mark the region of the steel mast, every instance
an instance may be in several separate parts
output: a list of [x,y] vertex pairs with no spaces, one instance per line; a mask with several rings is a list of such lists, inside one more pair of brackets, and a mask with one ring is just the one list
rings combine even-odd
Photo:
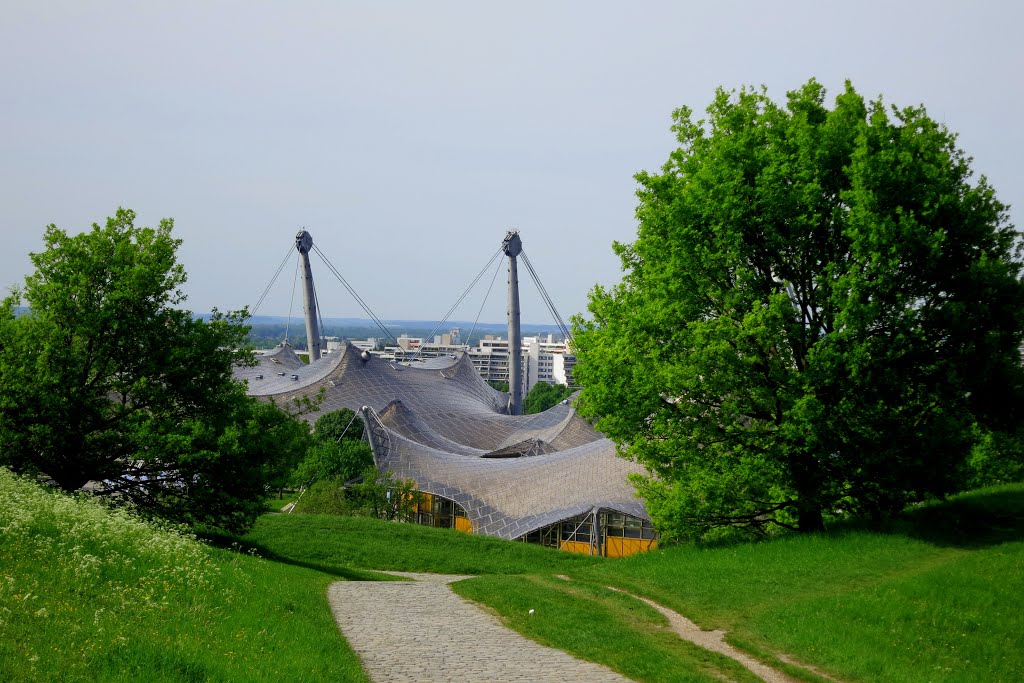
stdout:
[[296,236],[296,248],[300,255],[302,262],[302,270],[303,292],[307,346],[309,354],[309,362],[312,363],[321,357],[321,342],[317,312],[316,299],[309,257],[308,254],[314,244],[311,236],[303,227]]
[[508,312],[509,360],[509,413],[513,415],[521,415],[522,392],[520,310],[517,268],[517,257],[522,251],[522,244],[518,231],[509,230],[504,239],[502,246],[504,252],[508,257]]

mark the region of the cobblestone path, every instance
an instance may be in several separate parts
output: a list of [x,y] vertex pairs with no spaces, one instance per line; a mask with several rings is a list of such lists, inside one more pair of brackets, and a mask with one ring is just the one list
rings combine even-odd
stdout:
[[537,644],[501,625],[496,618],[454,594],[447,584],[469,576],[420,574],[390,572],[417,580],[374,582],[347,581],[331,584],[328,594],[334,616],[346,639],[361,659],[367,674],[377,683],[406,682],[512,683],[553,682],[619,683],[629,680],[602,666],[577,659],[563,652]]

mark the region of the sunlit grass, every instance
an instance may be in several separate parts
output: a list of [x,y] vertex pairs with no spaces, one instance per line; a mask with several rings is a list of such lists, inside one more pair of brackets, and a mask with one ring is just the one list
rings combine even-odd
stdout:
[[[456,532],[362,518],[269,514],[243,539],[213,539],[236,550],[211,548],[172,528],[161,528],[95,503],[49,492],[0,470],[0,668],[5,680],[194,681],[367,680],[331,617],[325,593],[333,579],[384,578],[367,570],[380,569],[486,575],[454,585],[457,592],[492,609],[512,627],[538,641],[614,668],[636,681],[751,680],[737,664],[678,640],[658,613],[628,595],[607,590],[612,585],[663,603],[707,628],[725,628],[732,643],[781,668],[780,652],[845,681],[1019,681],[1024,673],[1024,485],[985,490],[914,510],[885,533],[846,528],[824,534],[721,548],[672,547],[622,560],[605,560]],[[821,681],[806,671],[799,678]]]
[[625,594],[611,591],[602,585],[577,581],[567,582],[556,578],[531,576],[487,576],[452,584],[455,592],[471,600],[485,604],[500,614],[506,624],[533,640],[568,652],[578,657],[603,664],[633,680],[656,682],[707,682],[729,680],[753,683],[760,680],[735,661],[682,640],[670,630],[664,617],[645,604]]
[[175,529],[155,527],[124,512],[108,510],[97,503],[47,491],[0,468],[0,670],[5,681],[93,680],[106,681],[163,680],[229,680],[240,681],[321,680],[366,681],[358,661],[336,628],[325,598],[326,587],[335,577],[298,567],[273,563],[239,553],[206,547]]
[[608,562],[600,558],[555,551],[535,545],[468,534],[449,529],[438,529],[412,524],[386,522],[364,517],[294,514],[290,515],[264,515],[242,540],[265,556],[330,571],[346,571],[356,568],[460,574],[511,574],[553,572]]

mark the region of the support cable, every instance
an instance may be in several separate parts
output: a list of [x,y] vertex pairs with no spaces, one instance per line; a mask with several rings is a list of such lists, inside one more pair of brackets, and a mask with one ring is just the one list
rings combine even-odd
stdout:
[[[443,318],[430,333],[429,338],[433,339],[434,335],[437,331],[450,317],[470,292],[483,275],[489,270],[493,262],[497,258],[503,253],[503,249],[498,249],[479,273],[475,277],[455,303],[448,311]],[[413,361],[422,349],[423,343],[412,356]]]
[[470,342],[474,331],[482,314],[483,309],[489,297],[490,292],[491,292],[497,276],[501,269],[501,261],[499,260],[486,294],[482,301],[472,328],[471,329],[466,341],[467,346]]
[[353,411],[353,416],[352,418],[336,441],[340,444],[345,436],[345,435],[354,422],[358,416],[358,412]]
[[284,257],[278,268],[251,311],[250,316],[254,315],[264,301],[270,290],[273,286],[283,270],[291,253],[292,248],[290,245]]
[[568,327],[559,313],[546,289],[541,281],[524,250],[521,255],[530,275],[538,289],[545,304],[563,335],[567,345],[571,342],[571,335]]
[[[313,302],[317,312],[318,332],[319,334],[318,345],[323,341],[321,352],[326,356],[326,342],[324,342],[325,334],[325,330],[322,316],[322,312],[316,288],[315,280],[312,284],[313,294]],[[307,342],[307,348],[311,350],[311,345],[308,339]],[[312,357],[309,362],[312,362]]]
[[294,304],[296,284],[298,279],[299,265],[301,257],[297,255],[295,274],[293,280],[293,286],[289,309],[289,315],[286,323],[285,342],[289,342],[289,337],[290,325]]
[[323,260],[332,274],[336,277],[360,306],[363,310],[380,329],[384,334],[398,345],[397,339],[387,328],[381,320],[376,316],[365,302],[355,291],[321,250],[314,244],[313,249]]

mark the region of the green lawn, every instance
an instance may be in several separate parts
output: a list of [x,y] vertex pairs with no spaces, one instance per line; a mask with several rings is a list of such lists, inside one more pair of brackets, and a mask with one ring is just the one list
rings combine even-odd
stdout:
[[[590,591],[563,597],[558,617],[579,625],[574,631],[538,624],[542,619],[522,621],[524,602],[515,601],[521,586],[501,587],[502,579],[478,579],[455,586],[457,591],[498,611],[511,626],[553,645],[601,661],[639,680],[661,680],[666,671],[649,677],[615,664],[614,652],[594,653],[579,644],[582,638],[598,639],[603,628],[592,618],[606,609],[593,586],[616,586],[650,598],[687,616],[703,627],[727,629],[730,642],[782,668],[774,654],[781,652],[849,681],[1024,681],[1024,534],[1024,485],[976,491],[943,504],[917,510],[887,534],[846,529],[811,537],[788,537],[769,542],[712,549],[677,547],[566,572]],[[678,665],[689,669],[693,667],[680,658]]]
[[457,592],[492,609],[513,628],[538,641],[605,664],[638,681],[754,680],[734,662],[678,640],[655,610],[608,585],[651,598],[709,628],[727,629],[731,643],[809,682],[825,680],[776,659],[781,652],[845,681],[1024,681],[1024,485],[977,491],[939,505],[921,507],[884,533],[842,527],[826,534],[711,549],[673,547],[622,560],[605,560],[455,532],[361,518],[268,514],[243,539],[211,538],[221,549],[88,502],[45,491],[0,469],[0,668],[6,681],[85,680],[364,681],[366,676],[333,622],[325,596],[328,583],[341,579],[391,579],[371,571],[385,569],[482,575],[453,585]]
[[535,545],[472,535],[449,529],[436,529],[417,525],[389,523],[364,517],[292,514],[262,516],[250,533],[243,537],[242,542],[263,556],[332,572],[347,572],[357,568],[380,570],[419,571],[455,574],[499,574],[554,573],[606,563],[605,559],[555,551]]

